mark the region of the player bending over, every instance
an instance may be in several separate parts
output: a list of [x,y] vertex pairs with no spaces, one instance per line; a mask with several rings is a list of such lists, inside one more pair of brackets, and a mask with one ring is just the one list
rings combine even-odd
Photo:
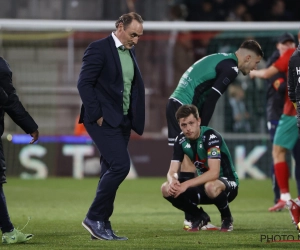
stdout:
[[[202,205],[213,204],[220,210],[222,224],[221,231],[233,231],[233,220],[228,203],[235,199],[238,193],[238,187],[239,183],[232,159],[226,144],[221,135],[210,127],[200,126],[201,122],[198,112],[197,107],[193,105],[182,105],[176,113],[176,118],[182,131],[176,138],[174,146],[173,156],[167,176],[167,182],[163,183],[161,189],[163,197],[169,201],[173,206],[191,215],[192,215],[191,226],[185,229],[188,231],[197,231],[210,222],[210,218],[206,212],[201,208],[203,207],[198,208],[197,205],[202,204]],[[188,156],[195,166],[195,172],[190,173],[192,177],[196,173],[196,177],[188,180],[181,179],[177,180],[177,174],[180,170],[181,164],[185,154]]]

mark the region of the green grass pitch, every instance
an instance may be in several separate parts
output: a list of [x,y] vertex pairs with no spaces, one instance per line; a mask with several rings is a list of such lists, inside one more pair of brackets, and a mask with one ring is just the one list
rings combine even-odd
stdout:
[[[113,228],[119,236],[128,236],[129,241],[91,241],[88,232],[82,227],[81,223],[94,196],[98,180],[94,178],[88,178],[81,180],[77,180],[66,178],[56,178],[44,180],[24,180],[8,178],[8,184],[4,185],[7,200],[11,218],[15,226],[20,229],[26,224],[29,215],[32,219],[23,231],[35,235],[33,239],[26,244],[14,245],[0,245],[0,249],[36,249],[40,250],[49,249],[81,249],[85,250],[94,249],[176,249],[180,250],[201,249],[281,249],[292,248],[299,249],[300,242],[285,242],[267,243],[266,240],[261,240],[262,234],[271,237],[277,235],[289,235],[290,240],[292,235],[298,241],[298,232],[292,224],[287,210],[272,213],[268,212],[268,207],[272,205],[273,197],[270,180],[259,181],[255,180],[241,180],[238,197],[231,203],[231,209],[234,219],[234,231],[226,233],[215,231],[186,232],[182,229],[183,213],[173,207],[161,197],[160,187],[165,178],[141,178],[134,180],[127,180],[123,182],[118,191],[115,203],[115,209],[111,220]],[[212,223],[220,226],[220,214],[213,204],[203,208],[211,215]],[[290,181],[293,198],[295,198],[296,190],[294,181]]]

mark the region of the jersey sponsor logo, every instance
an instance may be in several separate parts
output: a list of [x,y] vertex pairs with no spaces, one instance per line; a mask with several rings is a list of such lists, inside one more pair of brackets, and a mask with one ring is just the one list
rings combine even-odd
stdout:
[[181,144],[185,141],[185,137],[183,137],[179,139],[179,144]]
[[300,83],[300,76],[298,79],[298,83]]
[[208,145],[211,145],[215,143],[219,143],[221,141],[217,140],[214,140],[210,142],[209,141]]
[[205,160],[198,160],[194,162],[194,164],[197,170],[200,171],[201,174],[205,172],[209,169],[204,163],[207,161]]
[[214,134],[211,134],[209,138],[209,140],[217,138],[218,137]]
[[230,79],[226,77],[225,77],[223,81],[223,84],[228,85],[230,83]]
[[179,84],[180,84],[181,87],[185,88],[188,84],[187,80],[186,82],[185,79],[181,79]]
[[186,72],[182,75],[182,76],[180,80],[179,85],[184,88],[192,81],[192,78],[190,78],[188,72],[190,71]]
[[300,67],[295,67],[296,69],[297,75],[300,75]]
[[237,74],[238,72],[238,67],[234,66],[236,67],[232,67],[232,69],[236,71]]
[[184,147],[185,148],[191,148],[191,146],[188,142]]
[[179,85],[180,83],[180,86],[184,88],[187,87],[187,86],[191,80],[189,77],[190,80],[185,79],[181,79]]

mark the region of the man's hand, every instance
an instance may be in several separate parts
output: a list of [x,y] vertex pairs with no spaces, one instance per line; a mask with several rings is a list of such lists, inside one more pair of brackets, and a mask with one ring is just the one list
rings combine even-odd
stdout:
[[251,72],[250,70],[249,77],[252,79],[256,77],[256,70],[252,70]]
[[30,144],[32,144],[38,140],[39,136],[39,132],[37,129],[36,131],[30,134],[33,138],[30,142]]
[[175,190],[174,198],[177,198],[180,194],[185,192],[187,189],[187,184],[186,186],[184,181],[182,184],[181,182],[181,185],[177,188],[176,192]]
[[102,126],[103,121],[103,117],[102,117],[97,120],[97,124],[100,126]]
[[173,179],[175,180],[170,183],[169,184],[168,195],[173,196],[174,196],[176,192],[180,186],[181,185],[179,181],[175,179]]

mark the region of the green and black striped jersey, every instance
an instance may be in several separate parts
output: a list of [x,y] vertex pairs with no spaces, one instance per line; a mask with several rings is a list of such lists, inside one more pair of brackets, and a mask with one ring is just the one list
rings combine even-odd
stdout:
[[212,128],[204,126],[201,126],[200,136],[195,140],[190,140],[184,136],[183,132],[176,138],[174,146],[174,151],[172,160],[182,162],[184,155],[187,155],[195,165],[198,176],[205,172],[209,170],[208,159],[220,159],[220,177],[225,177],[229,180],[235,181],[238,186],[239,182],[238,177],[228,148],[224,140],[220,134]]

